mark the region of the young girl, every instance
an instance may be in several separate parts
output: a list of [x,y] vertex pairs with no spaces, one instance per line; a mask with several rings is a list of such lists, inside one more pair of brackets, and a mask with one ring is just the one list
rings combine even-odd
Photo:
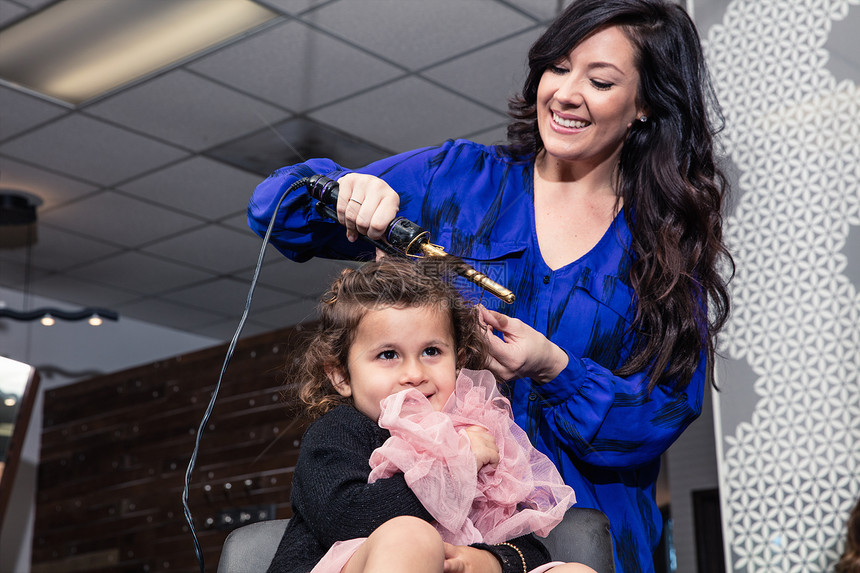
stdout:
[[[518,458],[520,468],[544,457],[528,445],[505,439],[513,425],[508,410],[503,410],[510,425],[478,420],[486,425],[470,425],[461,414],[480,415],[474,407],[462,407],[465,396],[486,390],[486,381],[457,378],[462,369],[482,369],[486,360],[486,339],[475,308],[468,307],[452,287],[433,275],[434,263],[384,260],[342,273],[322,299],[321,328],[293,369],[302,381],[300,396],[314,422],[304,435],[290,493],[294,512],[269,571],[298,573],[425,572],[523,573],[530,570],[558,573],[594,573],[587,565],[555,563],[531,531],[547,534],[573,500],[554,468],[554,478],[533,488],[532,498],[516,500],[524,509],[508,513],[514,521],[533,507],[535,522],[507,529],[492,507],[470,512],[466,530],[484,543],[457,544],[444,541],[449,534],[434,516],[450,514],[452,496],[484,501],[476,476],[483,475],[487,493],[492,490],[493,474],[518,471],[504,465],[509,457]],[[382,448],[393,434],[377,423],[384,416],[402,429],[401,420],[413,420],[419,425],[441,411],[460,424],[453,449],[418,452],[397,469],[397,449]],[[427,486],[406,476],[420,466],[437,466],[421,475],[443,477],[443,485]],[[427,439],[443,443],[451,440],[450,425]],[[421,490],[448,493],[448,500],[418,498]],[[412,442],[423,434],[421,429],[400,434],[401,442]],[[371,459],[375,452],[376,475],[371,479]],[[499,396],[490,391],[485,400],[496,403]],[[492,538],[518,528],[512,537]],[[468,464],[462,460],[463,445],[469,456]],[[453,460],[441,451],[452,451]]]

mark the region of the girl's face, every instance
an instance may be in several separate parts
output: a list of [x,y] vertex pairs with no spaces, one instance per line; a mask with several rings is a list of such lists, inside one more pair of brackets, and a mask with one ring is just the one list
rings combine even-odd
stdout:
[[336,371],[331,374],[335,388],[343,396],[352,397],[355,407],[373,420],[378,420],[381,412],[380,402],[388,396],[409,388],[416,388],[427,397],[435,410],[440,410],[454,390],[456,378],[456,351],[450,313],[429,307],[391,307],[381,310],[370,311],[360,320],[354,340],[348,352],[347,377]]
[[635,48],[620,27],[612,26],[591,35],[574,48],[568,55],[543,72],[537,91],[537,118],[539,130],[548,159],[561,163],[584,162],[597,166],[608,161],[614,165],[632,122],[641,114],[636,102],[640,74],[635,65]]

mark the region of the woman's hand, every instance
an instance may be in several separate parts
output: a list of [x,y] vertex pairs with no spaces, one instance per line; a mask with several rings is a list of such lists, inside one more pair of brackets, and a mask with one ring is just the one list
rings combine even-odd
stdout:
[[443,569],[444,573],[502,573],[501,565],[492,553],[479,549],[467,546],[457,546],[446,543],[444,544],[445,558]]
[[347,239],[354,242],[360,234],[376,240],[380,239],[387,227],[397,214],[400,202],[399,195],[383,180],[371,175],[350,173],[338,180],[338,200],[336,209],[339,222],[347,228]]
[[[487,326],[486,331],[489,343],[490,361],[488,368],[498,377],[504,380],[529,377],[540,383],[552,380],[567,366],[568,356],[563,350],[536,330],[520,320],[479,306],[480,316]],[[501,331],[503,338],[494,335],[492,329]]]
[[475,457],[477,468],[479,470],[484,466],[488,464],[497,464],[500,460],[498,448],[494,437],[488,430],[481,426],[474,425],[465,428],[466,433],[470,441],[471,449]]

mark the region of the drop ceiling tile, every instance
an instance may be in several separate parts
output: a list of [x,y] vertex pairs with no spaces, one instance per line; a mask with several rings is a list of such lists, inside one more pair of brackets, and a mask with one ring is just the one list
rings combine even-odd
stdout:
[[[253,260],[245,261],[250,265],[232,272],[231,273],[232,278],[240,281],[244,284],[250,285],[250,283],[253,278],[259,256],[259,249],[262,245],[262,238],[251,232],[247,228],[243,229],[238,229],[238,231],[244,234],[250,233],[258,245],[258,251]],[[271,273],[273,271],[265,271],[273,265],[278,264],[288,260],[278,251],[273,246],[269,245],[266,248],[261,272]],[[261,282],[258,279],[258,284],[266,284],[282,292],[291,292],[289,289],[276,284]]]
[[13,3],[8,0],[0,0],[0,27],[5,26],[5,25],[22,16],[28,11],[25,8],[15,3]]
[[[250,231],[250,228],[247,221],[247,214],[246,213],[240,213],[226,218],[219,221],[220,225],[228,227],[243,233]],[[275,251],[270,246],[270,250]]]
[[[552,20],[561,10],[559,0],[517,0],[517,6],[530,14],[541,22],[547,22]],[[565,5],[569,4],[571,0],[563,0]]]
[[[250,281],[259,256],[259,250],[262,246],[262,237],[251,231],[247,223],[247,217],[245,213],[241,213],[227,219],[219,221],[218,225],[232,229],[244,235],[252,237],[257,243],[257,253],[253,260],[248,262],[248,267],[240,270],[233,274],[241,274],[242,280],[246,279]],[[264,266],[285,261],[285,257],[272,246],[270,244],[266,249],[264,259]]]
[[288,14],[295,15],[306,11],[311,8],[324,4],[331,0],[256,0],[261,3],[280,10]]
[[[288,260],[276,249],[271,244],[267,246],[263,262],[263,269],[273,264],[277,264]],[[250,281],[253,275],[253,271],[257,263],[257,258],[253,262],[254,266],[239,270],[234,273],[233,274],[243,280],[247,279]],[[258,237],[255,233],[251,232],[251,236],[255,237],[259,244],[262,245],[262,237]],[[249,229],[239,230],[244,233],[249,232]]]
[[528,70],[527,53],[531,45],[537,38],[541,31],[534,28],[506,40],[422,72],[422,75],[433,79],[444,85],[484,103],[503,113],[507,112],[509,98],[520,92]]
[[217,225],[208,225],[145,247],[144,251],[217,273],[229,273],[255,264],[263,242],[249,231],[242,233]]
[[121,185],[119,189],[142,199],[156,202],[164,206],[212,221],[240,212],[245,213],[252,191],[261,181],[262,177],[204,157],[196,156]]
[[28,165],[7,157],[0,157],[0,187],[16,189],[32,194],[42,199],[43,203],[38,208],[36,212],[40,215],[58,205],[96,191],[96,186],[50,172],[40,168]]
[[288,117],[289,113],[189,72],[179,69],[128,89],[86,108],[87,112],[139,131],[194,150],[199,151],[264,127]]
[[[222,220],[218,222],[219,225],[228,227],[237,231],[243,234],[249,233],[259,241],[262,242],[262,237],[258,236],[255,232],[251,230],[248,224],[247,213],[243,212]],[[271,244],[267,249],[265,261],[278,261],[285,260],[284,256],[277,251]]]
[[135,251],[131,251],[70,270],[68,274],[73,277],[100,283],[117,288],[146,295],[150,295],[181,288],[213,278],[212,274],[182,264],[176,263]]
[[[244,311],[250,285],[250,281],[247,282],[232,278],[219,278],[217,279],[165,294],[160,297],[164,300],[178,304],[188,305],[234,317],[237,324]],[[271,306],[296,302],[298,298],[259,284],[254,289],[251,308]]]
[[258,174],[261,180],[279,168],[319,157],[326,157],[347,168],[357,168],[388,156],[390,153],[339,130],[302,116],[290,119],[245,137],[234,140],[224,145],[208,150],[206,155],[215,159]]
[[477,143],[488,145],[492,145],[507,144],[507,130],[508,122],[504,122],[487,130],[468,135],[468,139]]
[[[119,248],[44,224],[37,227],[37,243],[31,247],[29,256],[32,266],[53,272],[60,271],[117,253]],[[16,261],[23,264],[27,259],[27,249],[23,247],[15,249],[0,249],[0,259]]]
[[139,298],[137,294],[106,286],[97,282],[92,282],[59,274],[54,274],[32,281],[32,292],[38,295],[75,305],[113,309],[117,305],[128,303]]
[[96,119],[76,114],[59,119],[33,131],[0,145],[0,153],[93,183],[111,185],[174,161],[186,155],[182,150]]
[[13,136],[64,114],[69,113],[68,109],[58,105],[4,86],[0,85],[0,141],[8,139]]
[[50,3],[57,0],[16,0],[17,3],[28,7],[35,10],[36,9],[45,6]]
[[117,309],[121,315],[147,322],[154,323],[171,328],[182,330],[188,330],[195,327],[223,320],[224,316],[185,305],[180,305],[158,299],[144,299],[139,301],[118,306]]
[[15,260],[0,258],[0,286],[9,288],[26,289],[27,282],[33,283],[49,275],[47,271],[32,267],[28,270],[27,266]]
[[[238,325],[238,320],[230,319],[187,329],[193,333],[221,340],[226,342],[232,340]],[[272,331],[273,327],[250,320],[246,320],[239,338],[240,340]]]
[[[389,80],[403,74],[402,70],[296,21],[291,21],[255,35],[243,41],[235,43],[190,65],[191,69],[281,106],[300,112],[317,107]],[[331,68],[333,73],[319,73]]]
[[164,208],[116,193],[103,192],[57,208],[45,214],[41,219],[47,224],[111,243],[129,247],[135,247],[203,224],[201,221]]
[[[282,257],[279,261],[264,264],[258,279],[258,284],[264,285],[294,293],[309,300],[311,307],[317,303],[321,295],[331,284],[336,277],[346,268],[354,268],[358,263],[346,261],[317,258],[301,263],[297,263]],[[246,271],[249,278],[252,272]]]
[[417,77],[410,77],[318,111],[311,114],[314,119],[330,124],[395,152],[407,151],[416,147],[439,144],[450,138],[454,138],[485,129],[497,124],[505,116],[482,107]]
[[361,1],[333,2],[309,14],[306,18],[322,28],[386,58],[412,69],[424,67],[517,32],[533,24],[533,20],[493,0],[473,0],[466,2],[462,0],[409,1],[395,0],[363,0]]
[[319,318],[317,312],[316,305],[309,304],[305,301],[299,302],[287,303],[270,307],[263,309],[252,310],[251,317],[256,323],[268,325],[273,329],[287,328],[302,323],[310,322]]

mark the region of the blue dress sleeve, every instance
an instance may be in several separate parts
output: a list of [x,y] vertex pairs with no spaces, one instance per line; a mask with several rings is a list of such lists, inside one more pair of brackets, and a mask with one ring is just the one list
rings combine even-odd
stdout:
[[308,194],[305,186],[300,186],[284,196],[292,185],[303,178],[318,174],[337,179],[350,171],[327,159],[313,159],[308,162],[278,169],[256,187],[248,206],[248,223],[252,230],[262,237],[266,234],[269,224],[273,225],[270,241],[282,254],[297,262],[303,262],[315,256],[339,259],[356,259],[371,250],[367,245],[349,242],[346,238],[345,231],[336,221],[317,212],[314,208],[316,201]]
[[313,257],[359,260],[373,258],[374,248],[364,241],[348,242],[344,228],[336,221],[315,211],[315,202],[303,185],[282,198],[291,185],[303,178],[319,174],[336,180],[351,172],[374,175],[386,181],[401,197],[400,214],[414,220],[419,212],[410,206],[421,203],[420,199],[413,202],[411,198],[423,196],[432,175],[431,157],[441,148],[430,147],[395,155],[354,170],[347,169],[328,159],[312,159],[307,162],[279,169],[257,186],[248,205],[248,220],[250,228],[261,237],[265,235],[276,210],[270,242],[283,254],[294,261],[303,262]]
[[555,440],[576,453],[577,458],[593,466],[616,469],[631,469],[651,463],[663,453],[701,412],[707,365],[704,352],[695,374],[685,389],[678,391],[667,385],[657,385],[650,393],[646,390],[650,379],[643,373],[620,377],[589,359],[578,358],[569,354],[568,366],[554,379],[544,384],[532,386],[534,391],[539,394],[543,417]]

